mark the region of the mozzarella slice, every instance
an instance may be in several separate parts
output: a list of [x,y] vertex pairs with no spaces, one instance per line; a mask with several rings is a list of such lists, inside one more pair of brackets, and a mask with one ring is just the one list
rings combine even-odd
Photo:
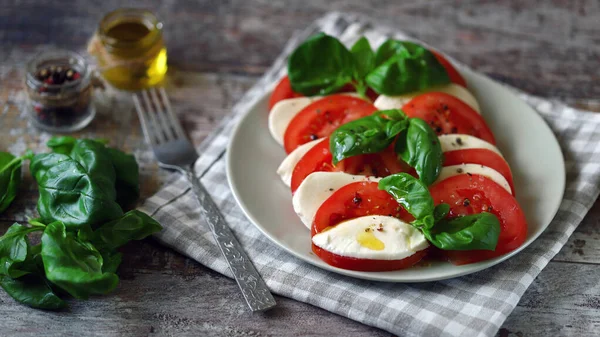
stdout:
[[453,83],[447,85],[433,88],[422,91],[396,96],[391,96],[381,95],[375,100],[374,104],[379,110],[394,109],[399,109],[415,97],[426,92],[443,92],[458,98],[471,107],[480,114],[480,108],[478,103],[474,96],[464,87]]
[[316,246],[335,254],[347,257],[366,259],[385,260],[401,260],[429,247],[429,243],[420,231],[409,224],[393,217],[385,216],[364,216],[343,222],[339,224],[313,236],[312,241]]
[[[313,102],[324,97],[322,96],[313,96],[311,97],[302,97],[287,99],[277,102],[270,111],[268,119],[269,130],[272,136],[279,144],[284,145],[284,135],[287,128],[293,118],[302,110]],[[344,93],[342,94],[355,97],[359,97],[359,95],[355,93]]]
[[494,152],[503,157],[498,148],[490,143],[476,137],[464,134],[447,134],[438,136],[439,141],[443,152],[448,152],[456,150],[471,149],[485,149],[490,150]]
[[379,181],[381,178],[370,177],[358,175],[352,175],[342,172],[314,172],[306,177],[295,192],[292,199],[294,209],[304,224],[310,229],[317,211],[323,202],[329,198],[335,191],[348,184],[361,181]]
[[296,165],[305,154],[316,145],[322,141],[323,141],[327,138],[323,138],[321,139],[317,139],[301,145],[289,154],[282,162],[277,170],[277,172],[280,176],[285,185],[291,186],[291,181],[293,172]]
[[508,182],[499,172],[491,168],[482,165],[476,164],[462,164],[460,165],[455,165],[443,167],[437,179],[434,184],[439,182],[450,177],[462,174],[474,174],[484,176],[490,179],[498,184],[504,188],[510,193],[512,194],[512,191]]

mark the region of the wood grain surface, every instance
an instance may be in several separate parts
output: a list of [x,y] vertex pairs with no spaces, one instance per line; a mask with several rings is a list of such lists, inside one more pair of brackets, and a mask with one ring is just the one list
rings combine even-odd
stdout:
[[[21,89],[24,63],[36,53],[55,46],[84,52],[86,42],[104,13],[122,6],[151,8],[164,20],[169,52],[169,92],[177,111],[193,141],[198,144],[237,100],[269,66],[291,34],[332,9],[364,13],[412,34],[493,78],[541,96],[563,99],[576,106],[600,111],[600,1],[447,1],[303,0],[143,1],[49,1],[0,0],[0,149],[21,154],[27,147],[42,152],[50,135],[31,127],[23,108],[24,98]],[[70,301],[70,310],[57,313],[38,311],[20,305],[0,291],[0,336],[7,336],[315,336],[389,336],[386,332],[366,326],[306,304],[278,297],[279,308],[267,314],[249,314],[234,282],[148,239],[124,247],[124,261],[119,271],[122,282],[113,294],[84,301]],[[597,203],[563,249],[533,283],[499,332],[498,336],[596,336],[600,334],[600,226],[600,203]],[[158,169],[142,138],[137,118],[129,106],[110,109],[102,105],[95,123],[76,135],[109,138],[112,144],[135,153],[142,166],[142,195],[147,198],[169,179],[168,174]],[[27,172],[19,195],[8,211],[0,215],[0,232],[4,232],[9,225],[35,215],[37,192]]]

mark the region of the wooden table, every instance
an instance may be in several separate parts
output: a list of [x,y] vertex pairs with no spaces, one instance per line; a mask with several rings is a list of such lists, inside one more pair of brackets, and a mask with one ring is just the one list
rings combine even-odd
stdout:
[[[292,33],[329,10],[356,11],[379,18],[439,48],[491,77],[541,96],[562,98],[575,105],[600,111],[600,103],[587,100],[600,97],[600,9],[597,1],[505,1],[501,6],[495,1],[382,1],[352,0],[323,2],[318,0],[174,1],[149,1],[134,1],[135,6],[151,8],[161,15],[165,23],[171,68],[170,93],[177,111],[196,145],[210,132],[213,126],[268,67]],[[0,336],[154,335],[227,336],[330,335],[332,331],[345,336],[385,336],[389,334],[308,305],[284,298],[278,298],[279,308],[266,314],[251,314],[247,310],[234,282],[148,239],[126,246],[124,261],[120,269],[121,282],[115,293],[85,301],[70,301],[70,310],[56,313],[35,310],[19,305],[0,290]],[[103,14],[122,5],[122,1],[40,1],[0,0],[0,149],[20,153],[27,147],[41,152],[49,135],[33,128],[22,111],[23,95],[20,90],[24,62],[34,54],[52,45],[81,51]],[[566,245],[534,282],[500,331],[498,336],[560,335],[600,335],[600,228],[600,206],[598,202]],[[137,119],[131,111],[102,111],[93,124],[78,136],[109,138],[113,145],[135,152],[142,165],[142,188],[144,198],[155,192],[167,175],[158,169],[142,140]],[[6,213],[0,215],[0,231],[4,232],[9,225],[34,215],[37,194],[28,175],[16,201]]]

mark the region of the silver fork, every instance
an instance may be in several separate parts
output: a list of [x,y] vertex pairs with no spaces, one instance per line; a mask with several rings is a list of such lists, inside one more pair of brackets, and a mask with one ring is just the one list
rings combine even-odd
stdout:
[[200,214],[208,224],[223,255],[227,261],[237,283],[247,303],[252,311],[262,311],[277,305],[268,288],[230,229],[220,211],[204,187],[194,173],[194,164],[198,157],[196,150],[186,136],[177,118],[172,109],[167,95],[164,88],[152,88],[133,94],[133,99],[142,127],[146,141],[150,144],[157,160],[161,167],[178,171],[186,176],[200,204]]

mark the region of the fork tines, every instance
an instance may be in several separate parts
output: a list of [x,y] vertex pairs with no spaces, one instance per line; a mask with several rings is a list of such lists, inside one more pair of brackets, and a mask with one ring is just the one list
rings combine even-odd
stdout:
[[180,139],[186,139],[185,134],[178,120],[171,107],[168,97],[164,88],[150,88],[133,94],[133,98],[134,104],[141,122],[143,131],[146,139],[151,145],[155,145]]

